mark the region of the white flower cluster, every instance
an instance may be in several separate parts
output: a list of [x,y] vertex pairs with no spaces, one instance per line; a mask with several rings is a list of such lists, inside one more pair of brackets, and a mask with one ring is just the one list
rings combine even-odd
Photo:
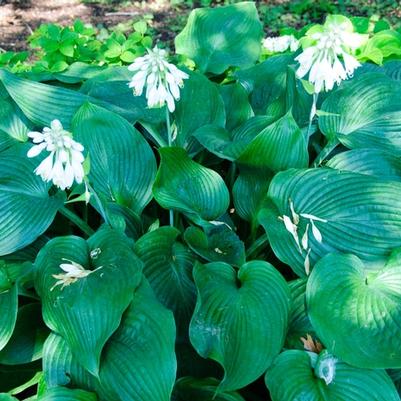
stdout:
[[[327,223],[327,220],[318,217],[311,214],[303,213],[296,213],[294,207],[293,202],[289,199],[289,203],[291,214],[291,219],[288,215],[279,216],[279,219],[283,221],[286,229],[293,237],[298,249],[301,254],[306,250],[306,254],[304,264],[306,274],[308,275],[310,271],[310,264],[309,255],[311,251],[311,247],[309,245],[309,228],[311,227],[312,234],[315,239],[318,243],[322,243],[323,239],[322,234],[316,225],[316,221],[324,223]],[[310,221],[307,224],[304,233],[300,241],[298,234],[298,226],[300,222],[300,217],[301,217]]]
[[152,50],[148,49],[148,55],[136,59],[135,62],[127,68],[134,73],[128,87],[133,88],[134,96],[141,96],[146,85],[146,94],[147,102],[149,107],[163,107],[166,103],[170,112],[175,111],[175,100],[179,100],[180,96],[180,90],[183,86],[183,80],[190,77],[185,73],[172,64],[167,62],[167,52],[156,47]]
[[34,172],[47,182],[51,181],[62,190],[72,187],[74,180],[78,183],[82,182],[84,175],[83,163],[84,159],[83,153],[84,148],[81,144],[73,140],[72,134],[64,129],[60,121],[56,119],[52,121],[50,127],[45,127],[42,132],[29,132],[28,135],[36,145],[32,146],[26,155],[31,158],[39,155],[44,150],[51,153],[38,165]]
[[[297,77],[302,78],[309,73],[308,81],[314,85],[314,93],[319,93],[323,90],[328,91],[333,89],[335,83],[339,84],[343,80],[347,79],[353,75],[355,69],[361,65],[353,55],[353,51],[362,45],[366,39],[366,35],[361,35],[353,32],[353,27],[351,22],[347,18],[340,16],[329,16],[324,25],[317,25],[313,27],[306,33],[306,37],[301,40],[304,50],[295,60],[299,62],[300,65],[297,71]],[[343,63],[339,60],[343,59]]]
[[263,44],[264,48],[270,53],[281,53],[287,51],[288,49],[293,52],[299,48],[299,41],[292,35],[284,35],[277,37],[268,37],[264,39]]

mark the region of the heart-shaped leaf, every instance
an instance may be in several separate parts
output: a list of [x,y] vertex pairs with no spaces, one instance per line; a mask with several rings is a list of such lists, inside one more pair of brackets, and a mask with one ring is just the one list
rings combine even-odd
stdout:
[[350,149],[359,148],[373,148],[385,150],[391,153],[399,154],[401,147],[401,99],[399,95],[401,88],[401,82],[395,81],[383,74],[367,73],[356,78],[342,88],[334,92],[324,101],[321,109],[327,113],[319,117],[319,128],[331,140],[336,139]]
[[224,7],[212,8],[200,8],[193,10],[189,16],[187,24],[184,29],[175,39],[176,53],[182,54],[195,61],[200,71],[221,74],[229,67],[246,67],[255,63],[258,59],[261,47],[262,29],[255,4],[251,2],[243,2]]
[[182,148],[174,147],[160,148],[161,162],[153,188],[153,194],[156,200],[162,207],[179,211],[184,213],[196,222],[208,221],[212,221],[216,220],[224,214],[229,204],[229,192],[222,178],[216,172],[201,165],[191,160]]
[[169,309],[173,311],[175,316],[178,328],[178,334],[187,336],[189,322],[193,312],[196,300],[196,290],[192,278],[192,269],[195,262],[194,255],[184,245],[176,240],[180,233],[176,228],[165,226],[146,234],[138,240],[135,244],[134,250],[144,264],[143,271],[159,301]]
[[[87,241],[73,236],[56,238],[48,242],[38,255],[35,264],[37,271],[37,276],[35,286],[42,299],[43,315],[44,321],[50,329],[63,336],[70,346],[75,357],[91,374],[98,375],[99,369],[100,355],[106,342],[119,325],[124,311],[132,300],[134,290],[140,282],[142,265],[131,249],[130,243],[125,236],[108,228],[103,228]],[[92,335],[83,335],[88,329]]]
[[353,253],[372,266],[378,266],[384,263],[393,249],[401,246],[401,202],[398,195],[401,190],[401,183],[380,180],[374,177],[350,172],[318,168],[320,169],[290,170],[277,174],[270,184],[267,202],[259,214],[259,220],[267,232],[270,244],[277,257],[292,268],[297,275],[302,276],[322,257],[331,252]]
[[386,372],[382,370],[373,370],[356,368],[349,365],[324,352],[319,355],[308,352],[296,350],[288,350],[278,356],[266,374],[265,380],[273,401],[337,401],[341,400],[354,401],[370,400],[381,401],[400,401],[394,385]]
[[401,251],[396,251],[382,270],[377,272],[368,271],[362,261],[354,255],[331,254],[325,257],[317,263],[308,281],[307,290],[307,305],[309,317],[319,337],[329,350],[346,362],[355,366],[369,368],[401,368],[401,341],[397,335],[401,322]]
[[156,161],[153,153],[149,145],[137,130],[130,125],[126,120],[116,114],[86,102],[78,111],[74,117],[72,127],[76,140],[83,144],[90,156],[91,166],[89,178],[93,181],[94,189],[109,201],[114,201],[131,209],[138,215],[151,199],[151,191],[156,172]]
[[230,265],[220,262],[212,263],[205,265],[197,264],[194,269],[194,277],[198,292],[198,297],[195,312],[191,321],[190,330],[191,341],[197,351],[202,357],[215,360],[225,369],[225,375],[217,390],[218,392],[229,391],[241,388],[256,380],[268,367],[274,358],[280,351],[284,342],[288,320],[290,296],[288,287],[284,279],[272,265],[263,261],[253,261],[242,265],[237,273]]
[[100,401],[124,401],[128,400],[145,401],[169,401],[171,396],[176,374],[176,361],[174,352],[175,336],[175,327],[173,315],[158,302],[145,279],[136,290],[133,300],[124,315],[120,326],[107,343],[103,352],[100,373],[100,381],[89,375],[79,366],[68,345],[61,337],[52,334],[45,344],[44,353],[44,370],[46,381],[50,386],[69,384],[97,392]]

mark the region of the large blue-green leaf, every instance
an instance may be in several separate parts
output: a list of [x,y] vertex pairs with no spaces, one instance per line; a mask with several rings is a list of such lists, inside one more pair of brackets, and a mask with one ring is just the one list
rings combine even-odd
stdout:
[[151,191],[156,172],[156,161],[153,153],[149,145],[137,130],[130,125],[125,119],[112,112],[86,102],[74,116],[72,127],[75,139],[82,143],[90,156],[91,166],[89,178],[93,183],[95,191],[108,200],[126,206],[139,215],[151,198]]
[[[134,293],[134,289],[138,286],[141,276],[142,264],[132,251],[130,243],[125,236],[108,228],[104,228],[91,237],[87,242],[81,238],[72,236],[56,238],[48,242],[40,252],[35,263],[37,274],[35,286],[42,300],[43,316],[45,322],[50,329],[63,336],[70,346],[75,357],[88,371],[95,375],[99,374],[100,355],[106,342],[118,327],[123,313],[131,301]],[[86,270],[86,275],[75,280],[60,282],[60,274],[65,273],[59,266],[64,263],[76,263]],[[90,335],[83,334],[90,331]]]
[[387,373],[382,370],[374,370],[355,368],[324,352],[319,355],[308,352],[296,350],[288,350],[278,356],[266,375],[265,380],[273,401],[374,401],[400,401],[395,387]]
[[319,127],[329,140],[337,140],[350,149],[359,148],[375,148],[384,150],[399,155],[401,147],[401,98],[399,94],[401,90],[401,82],[396,81],[382,74],[372,73],[367,73],[356,78],[340,89],[331,94],[323,103],[322,109],[325,113],[319,117]]
[[47,384],[51,387],[68,384],[97,392],[100,401],[124,401],[128,400],[143,401],[169,401],[171,396],[176,374],[176,363],[174,351],[175,335],[174,315],[157,301],[148,283],[144,280],[135,292],[133,300],[124,315],[120,326],[107,343],[103,353],[99,381],[91,376],[80,367],[67,344],[61,337],[52,334],[45,344],[44,353],[44,371]]
[[224,104],[223,100],[219,93],[218,87],[201,74],[187,71],[190,78],[184,81],[184,86],[180,94],[181,98],[177,105],[174,115],[177,132],[175,142],[177,146],[183,147],[191,151],[199,151],[199,146],[192,137],[196,130],[203,126],[211,124],[218,127],[224,127],[226,119]]
[[368,148],[366,149],[355,149],[340,153],[330,159],[326,166],[340,170],[352,171],[355,172],[375,176],[382,179],[401,181],[401,160],[399,156],[391,154],[375,148]]
[[218,173],[191,160],[182,148],[174,147],[164,148],[160,148],[161,162],[153,188],[153,194],[157,202],[164,208],[176,210],[182,212],[195,221],[212,221],[217,219],[223,215],[229,206],[229,192],[222,178]]
[[397,250],[392,256],[384,267],[378,271],[369,271],[360,259],[354,255],[332,254],[326,256],[317,263],[308,281],[307,290],[307,309],[311,322],[319,337],[328,349],[344,361],[354,366],[369,368],[401,368],[401,340],[398,335],[401,324],[401,251]]
[[[308,268],[308,258],[310,263],[310,269],[322,257],[331,252],[352,253],[361,258],[372,267],[381,265],[388,257],[394,248],[401,246],[401,201],[399,196],[401,184],[397,182],[383,181],[371,176],[332,169],[315,169],[297,170],[293,169],[277,174],[270,184],[267,202],[259,213],[259,220],[267,232],[272,249],[279,259],[290,266],[300,276],[306,275]],[[285,216],[294,221],[291,205],[299,220],[295,236],[287,230],[283,220]],[[301,241],[308,230],[308,238],[303,248]],[[299,247],[294,239],[298,237]]]
[[176,53],[184,55],[194,60],[201,72],[211,72],[217,74],[223,73],[229,67],[246,67],[255,63],[258,59],[261,47],[262,29],[255,4],[251,2],[243,2],[224,7],[214,8],[199,8],[192,11],[184,29],[175,39]]
[[197,264],[194,269],[194,277],[198,292],[198,297],[195,312],[191,321],[190,332],[191,341],[198,353],[203,357],[215,360],[225,369],[225,375],[217,390],[218,392],[234,390],[244,387],[258,378],[265,371],[282,348],[287,328],[290,297],[288,286],[283,278],[273,266],[263,261],[254,261],[243,264],[238,272],[226,263],[218,262],[205,265]]
[[161,303],[174,312],[178,330],[178,334],[187,336],[189,322],[195,306],[196,298],[196,290],[192,278],[192,269],[195,262],[194,256],[190,250],[177,240],[180,233],[176,228],[166,226],[150,232],[141,237],[135,244],[134,250],[143,262],[144,265],[143,272],[152,287],[155,294]]
[[51,185],[43,181],[39,176],[35,175],[34,171],[37,166],[37,161],[26,156],[30,146],[23,144],[17,144],[1,153],[0,166],[0,255],[10,254],[34,242],[51,224],[59,208],[63,206],[64,195],[60,193],[50,196],[48,192]]
[[293,55],[281,55],[271,57],[267,60],[248,69],[240,70],[235,74],[239,82],[247,91],[250,95],[250,102],[256,115],[268,115],[280,117],[286,113],[286,84],[287,68],[289,64],[293,62]]

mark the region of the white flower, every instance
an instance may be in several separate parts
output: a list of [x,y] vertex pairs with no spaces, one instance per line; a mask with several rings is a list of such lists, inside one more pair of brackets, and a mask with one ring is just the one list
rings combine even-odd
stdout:
[[264,48],[270,53],[281,53],[286,51],[289,49],[294,52],[298,49],[299,45],[299,41],[292,35],[285,35],[278,37],[268,37],[264,39],[263,44]]
[[51,121],[51,128],[45,127],[42,132],[29,132],[28,135],[33,141],[35,145],[31,147],[27,154],[30,158],[38,156],[44,150],[51,153],[38,165],[34,172],[47,182],[51,181],[58,187],[63,190],[72,186],[74,180],[78,183],[82,182],[84,175],[83,165],[84,157],[82,153],[84,149],[81,144],[73,140],[71,133],[65,130],[58,119]]
[[61,263],[60,267],[65,273],[51,275],[58,281],[51,287],[51,291],[59,285],[62,285],[61,289],[74,283],[80,279],[86,277],[95,271],[83,269],[84,267],[77,263],[73,261],[64,258],[62,259],[70,263]]
[[172,64],[167,62],[167,52],[156,47],[152,50],[148,49],[148,55],[136,59],[134,63],[127,68],[134,73],[128,87],[133,88],[134,96],[141,96],[146,85],[146,96],[149,107],[163,107],[166,103],[170,112],[175,111],[175,100],[179,100],[180,96],[180,90],[183,86],[183,80],[190,77],[185,73]]
[[[317,25],[313,27],[307,32],[306,37],[301,40],[304,50],[295,60],[299,62],[300,65],[297,71],[297,76],[302,79],[309,71],[309,76],[308,80],[313,84],[315,93],[319,93],[323,90],[328,91],[333,89],[335,83],[339,84],[343,80],[347,79],[353,75],[355,69],[361,65],[351,53],[363,44],[367,39],[366,35],[361,35],[353,32],[353,27],[351,22],[346,18],[342,16],[329,16],[324,25]],[[342,57],[343,63],[341,62],[339,57]]]

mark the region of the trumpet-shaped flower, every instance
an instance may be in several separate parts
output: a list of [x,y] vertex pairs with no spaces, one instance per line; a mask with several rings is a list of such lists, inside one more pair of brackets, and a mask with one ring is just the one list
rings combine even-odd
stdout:
[[127,68],[134,73],[129,85],[133,90],[135,96],[141,96],[146,86],[146,93],[147,102],[149,107],[161,107],[167,104],[168,110],[172,113],[175,109],[175,100],[179,100],[180,96],[180,90],[183,86],[183,80],[189,77],[186,73],[180,70],[174,65],[167,61],[167,52],[156,47],[152,50],[149,49],[147,55],[136,59],[134,63]]
[[38,165],[34,172],[47,182],[51,181],[62,190],[71,187],[74,181],[81,183],[84,176],[83,164],[84,160],[83,152],[84,148],[81,144],[73,140],[71,133],[65,130],[59,120],[53,120],[50,127],[45,127],[42,132],[29,132],[28,135],[33,141],[35,145],[31,147],[27,154],[30,158],[38,156],[44,150],[51,153]]
[[297,71],[297,77],[302,78],[309,73],[309,80],[314,86],[315,93],[319,93],[323,90],[328,91],[333,89],[335,83],[339,84],[343,80],[347,79],[352,76],[355,70],[360,64],[352,53],[367,40],[367,36],[353,32],[353,28],[352,24],[346,17],[340,16],[329,16],[324,25],[317,25],[308,30],[305,37],[301,41],[304,51],[295,59],[300,65]]
[[263,47],[270,53],[281,53],[286,51],[289,49],[292,51],[296,51],[299,46],[299,41],[292,35],[285,35],[278,37],[268,37],[264,39],[263,43]]

